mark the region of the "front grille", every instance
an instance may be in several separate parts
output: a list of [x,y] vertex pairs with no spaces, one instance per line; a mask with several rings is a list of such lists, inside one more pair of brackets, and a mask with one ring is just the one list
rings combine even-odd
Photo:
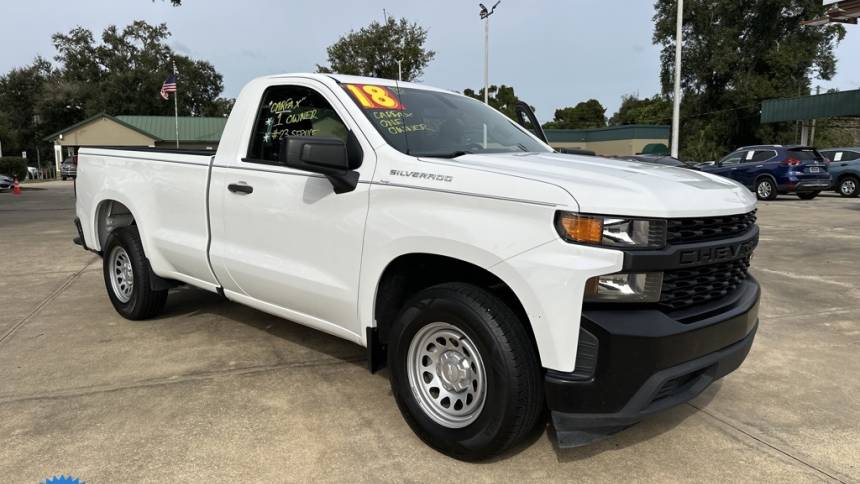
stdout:
[[726,296],[735,290],[749,275],[750,257],[722,263],[665,272],[659,305],[666,310],[677,310],[719,299]]
[[756,221],[756,211],[748,212],[750,213],[717,217],[697,218],[669,219],[667,241],[669,245],[674,245],[729,238],[742,234],[751,229]]

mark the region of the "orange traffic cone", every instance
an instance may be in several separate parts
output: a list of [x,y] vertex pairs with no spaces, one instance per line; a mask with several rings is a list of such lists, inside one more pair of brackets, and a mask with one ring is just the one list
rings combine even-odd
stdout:
[[13,188],[13,194],[16,195],[20,195],[21,193],[20,183],[19,182],[17,176],[14,177]]

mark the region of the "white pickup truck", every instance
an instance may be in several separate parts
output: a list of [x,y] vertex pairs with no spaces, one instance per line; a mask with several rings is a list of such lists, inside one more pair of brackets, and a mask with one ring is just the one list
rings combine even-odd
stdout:
[[184,283],[221,294],[226,298],[365,346],[371,372],[387,366],[395,399],[407,423],[427,444],[457,459],[476,460],[493,456],[518,443],[540,423],[547,407],[561,447],[581,445],[625,428],[654,413],[686,401],[740,365],[750,349],[758,323],[759,286],[747,271],[758,237],[753,194],[726,178],[686,169],[557,153],[537,136],[486,105],[456,93],[416,84],[338,75],[298,74],[257,78],[242,90],[214,155],[175,151],[81,148],[76,187],[77,242],[103,256],[106,289],[117,312],[129,319],[151,318],[163,309],[170,288]]

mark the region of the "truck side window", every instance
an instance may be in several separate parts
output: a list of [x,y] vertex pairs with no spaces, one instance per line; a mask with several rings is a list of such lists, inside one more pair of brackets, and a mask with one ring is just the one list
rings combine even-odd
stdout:
[[346,141],[348,130],[326,99],[315,90],[301,86],[273,86],[264,92],[252,133],[246,162],[279,162],[280,146],[290,136],[335,138]]

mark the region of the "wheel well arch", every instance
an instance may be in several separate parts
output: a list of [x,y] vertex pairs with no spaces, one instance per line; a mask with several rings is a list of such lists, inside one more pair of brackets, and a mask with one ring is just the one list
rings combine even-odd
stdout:
[[107,241],[109,235],[116,229],[137,224],[135,217],[129,208],[124,204],[116,200],[111,199],[107,199],[100,202],[95,212],[95,221],[96,235],[98,239],[98,246],[103,249]]
[[753,184],[754,188],[758,183],[758,182],[764,178],[770,178],[776,188],[778,185],[776,179],[772,174],[768,173],[764,173],[757,175],[755,179]]
[[860,180],[860,174],[855,173],[851,172],[847,172],[839,175],[836,180],[837,184],[842,182],[843,181],[848,178],[852,178]]
[[523,324],[534,348],[536,355],[540,358],[536,339],[524,306],[515,293],[507,283],[487,269],[463,260],[442,255],[427,253],[409,253],[397,257],[388,264],[380,276],[374,301],[373,312],[380,343],[387,344],[390,328],[396,316],[407,300],[423,289],[442,283],[457,282],[472,284],[486,290],[500,299],[509,307]]

